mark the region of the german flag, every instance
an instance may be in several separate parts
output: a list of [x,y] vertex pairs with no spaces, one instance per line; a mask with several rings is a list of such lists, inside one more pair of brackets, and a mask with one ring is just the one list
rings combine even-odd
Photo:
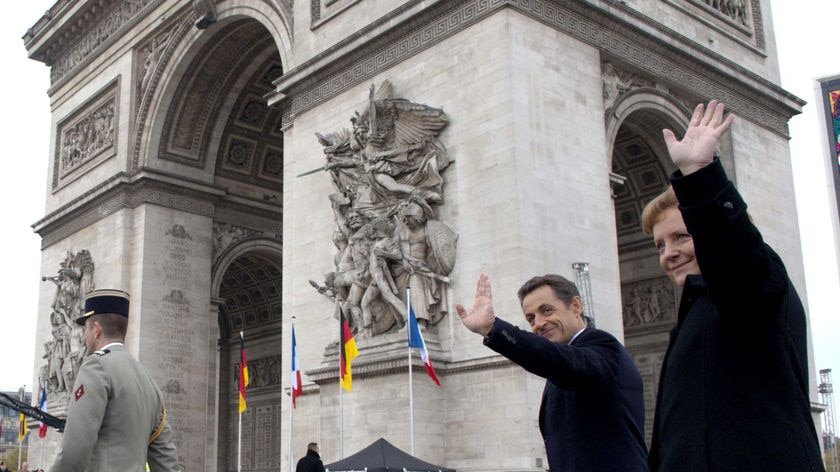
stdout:
[[[28,428],[26,423],[26,419],[25,415],[21,412],[19,417],[18,432],[18,441],[21,442],[24,440],[28,432]],[[25,394],[23,388],[19,389],[20,397],[20,401],[25,403]]]
[[244,343],[244,333],[240,330],[240,352],[241,356],[239,370],[240,368],[239,377],[239,414],[241,414],[247,409],[246,398],[246,388],[249,383],[249,377],[247,363],[246,351]]
[[339,306],[340,316],[339,358],[340,370],[340,386],[350,393],[352,390],[352,379],[351,362],[358,356],[358,351],[352,331],[342,309]]
[[28,428],[26,422],[26,418],[24,414],[20,413],[18,429],[18,441],[21,442],[24,440],[28,432]]

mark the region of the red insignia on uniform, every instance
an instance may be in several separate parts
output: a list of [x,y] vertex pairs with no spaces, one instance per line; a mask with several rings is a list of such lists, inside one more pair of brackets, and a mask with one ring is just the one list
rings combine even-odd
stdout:
[[74,394],[75,396],[75,400],[78,401],[84,394],[85,393],[83,384],[76,389],[76,390]]

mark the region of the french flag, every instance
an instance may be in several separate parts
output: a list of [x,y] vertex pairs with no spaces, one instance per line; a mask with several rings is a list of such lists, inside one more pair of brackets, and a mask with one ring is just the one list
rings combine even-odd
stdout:
[[[41,396],[39,404],[39,409],[45,413],[47,413],[47,394],[46,383],[42,390]],[[39,438],[45,438],[47,431],[47,424],[43,422],[40,422],[39,431]]]
[[421,358],[425,365],[428,374],[437,385],[441,385],[431,362],[425,342],[420,331],[413,307],[409,306],[409,348],[419,348],[421,351]]
[[296,408],[296,398],[302,395],[302,386],[301,375],[299,365],[299,358],[294,327],[292,322],[292,340],[291,375],[291,395],[293,404],[293,408]]

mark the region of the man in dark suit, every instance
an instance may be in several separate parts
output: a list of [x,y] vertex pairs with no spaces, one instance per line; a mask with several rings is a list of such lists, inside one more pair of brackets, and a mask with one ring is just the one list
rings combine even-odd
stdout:
[[478,281],[473,307],[469,310],[458,304],[456,309],[466,328],[484,336],[484,344],[534,374],[547,379],[538,418],[551,472],[647,472],[647,458],[643,435],[644,425],[643,384],[639,373],[625,349],[611,334],[587,327],[583,315],[583,305],[577,287],[567,279],[553,274],[532,278],[521,287],[518,294],[525,318],[534,332],[529,333],[495,316],[490,283],[487,274],[482,274]]
[[296,472],[324,472],[325,469],[319,454],[319,448],[318,443],[310,442],[307,447],[307,454],[299,460],[296,466]]
[[663,132],[670,156],[679,170],[671,176],[672,187],[649,203],[642,214],[644,230],[654,238],[663,270],[682,290],[677,323],[672,331],[660,378],[650,457],[652,472],[757,471],[823,471],[818,441],[810,412],[805,310],[779,256],[766,244],[747,213],[746,204],[713,154],[720,138],[730,127],[734,116],[724,117],[724,105],[713,100],[706,106],[698,105],[683,139],[678,141],[670,130]]

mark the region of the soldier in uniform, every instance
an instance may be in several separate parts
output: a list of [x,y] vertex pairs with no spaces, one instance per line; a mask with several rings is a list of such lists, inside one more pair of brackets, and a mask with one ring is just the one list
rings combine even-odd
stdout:
[[180,470],[160,390],[148,372],[129,354],[124,345],[129,313],[129,295],[119,290],[95,290],[86,296],[84,314],[76,321],[85,328],[83,334],[89,355],[84,361],[75,380],[61,449],[51,470],[58,472],[100,472],[127,471],[176,472]]

